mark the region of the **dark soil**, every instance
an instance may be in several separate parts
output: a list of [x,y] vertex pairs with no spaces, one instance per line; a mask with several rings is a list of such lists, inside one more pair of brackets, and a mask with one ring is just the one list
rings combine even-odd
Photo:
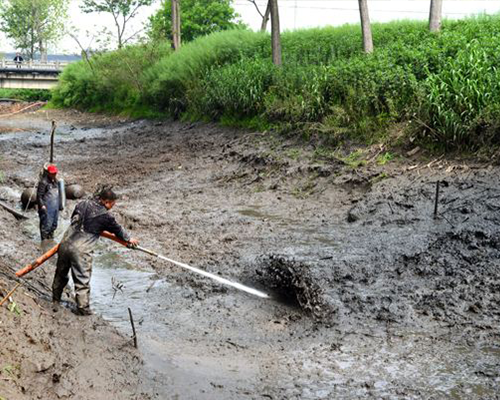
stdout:
[[[99,252],[116,254],[116,259],[95,262],[125,265],[155,274],[147,279],[160,279],[151,291],[117,293],[118,303],[136,305],[140,346],[134,350],[122,324],[104,322],[100,317],[78,318],[66,308],[54,313],[49,302],[53,264],[31,273],[13,298],[20,311],[0,310],[0,333],[7,344],[0,347],[0,396],[8,399],[55,398],[307,398],[496,398],[500,388],[499,322],[500,318],[499,167],[421,155],[403,156],[387,163],[379,157],[387,151],[377,146],[362,149],[364,165],[355,166],[348,154],[330,154],[324,149],[263,133],[244,132],[212,125],[171,122],[130,121],[72,112],[40,110],[0,122],[0,132],[17,131],[0,135],[0,169],[4,174],[0,199],[14,206],[19,192],[35,183],[36,173],[47,158],[50,120],[58,120],[56,159],[67,183],[80,183],[89,194],[101,183],[111,183],[123,197],[113,212],[143,245],[173,258],[269,292],[273,299],[261,300],[135,252],[106,243]],[[20,223],[0,208],[0,292],[14,287],[13,271],[38,256],[36,222]],[[437,181],[441,182],[438,215],[433,217]],[[66,221],[75,203],[71,202],[63,215]]]

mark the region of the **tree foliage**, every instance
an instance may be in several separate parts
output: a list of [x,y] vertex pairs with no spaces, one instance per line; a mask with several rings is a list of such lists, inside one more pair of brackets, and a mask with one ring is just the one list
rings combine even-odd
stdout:
[[64,29],[64,22],[67,17],[67,12],[69,0],[5,0],[0,3],[0,10],[1,28],[8,38],[13,40],[15,47],[21,50],[32,60],[36,53],[43,53],[47,50],[47,45],[57,42],[60,38]]
[[150,6],[155,0],[84,0],[80,7],[83,12],[88,13],[109,13],[112,15],[115,25],[118,48],[121,48],[137,34],[136,32],[126,37],[125,32],[128,24],[137,14],[139,9],[144,6]]
[[[235,11],[231,5],[231,0],[181,0],[181,7],[180,16],[182,27],[182,41],[187,42],[191,41],[198,37],[206,35],[214,32],[246,27],[243,23],[237,20],[239,16]],[[153,39],[165,39],[172,40],[172,27],[171,0],[165,0],[157,13],[150,18],[149,29],[149,36]]]

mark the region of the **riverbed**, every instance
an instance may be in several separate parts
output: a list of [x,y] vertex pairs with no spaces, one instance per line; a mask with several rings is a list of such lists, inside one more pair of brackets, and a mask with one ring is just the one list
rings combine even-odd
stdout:
[[[178,260],[269,293],[270,299],[261,299],[214,282],[150,256],[102,240],[94,258],[91,301],[97,315],[120,332],[126,346],[133,346],[128,308],[132,311],[137,333],[140,379],[135,390],[137,398],[220,399],[248,398],[252,399],[467,398],[476,399],[495,398],[500,389],[499,307],[500,303],[499,200],[500,186],[497,167],[451,160],[400,159],[389,165],[369,164],[356,169],[337,160],[315,158],[314,149],[267,133],[244,132],[212,125],[159,121],[131,121],[55,111],[40,111],[17,117],[14,132],[0,134],[0,167],[6,175],[4,185],[17,193],[35,183],[37,172],[48,155],[49,121],[57,118],[56,161],[66,181],[81,184],[90,195],[99,183],[112,183],[122,197],[113,211],[122,224],[148,248]],[[28,240],[36,241],[36,211],[29,211],[31,221],[21,230]],[[439,214],[434,218],[435,186],[440,183]],[[62,217],[67,221],[75,202],[71,200]],[[70,292],[65,302],[69,308],[72,301]]]

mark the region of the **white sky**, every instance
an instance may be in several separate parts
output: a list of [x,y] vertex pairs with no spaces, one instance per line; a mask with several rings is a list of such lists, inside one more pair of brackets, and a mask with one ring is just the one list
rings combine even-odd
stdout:
[[[357,23],[359,19],[358,0],[278,0],[280,11],[280,21],[282,30],[292,30],[302,28],[332,25],[341,25],[347,23]],[[430,0],[368,0],[371,22],[383,22],[400,19],[428,19]],[[83,14],[79,9],[80,0],[71,0],[69,26],[75,26],[79,32],[78,36],[83,46],[88,46],[91,40],[85,31],[96,32],[107,26],[111,31],[114,27],[113,19],[105,14]],[[443,0],[443,13],[445,17],[451,19],[462,18],[468,15],[482,13],[492,14],[500,11],[500,0]],[[233,0],[233,5],[243,21],[255,30],[260,28],[261,18],[255,9],[254,5],[246,0]],[[161,0],[156,0],[155,5],[143,9],[130,27],[129,33],[137,31],[153,12],[159,8]],[[79,53],[78,47],[72,38],[64,38],[56,47],[51,49],[51,53]],[[0,51],[16,51],[0,32]],[[257,0],[260,9],[263,13],[268,0]]]

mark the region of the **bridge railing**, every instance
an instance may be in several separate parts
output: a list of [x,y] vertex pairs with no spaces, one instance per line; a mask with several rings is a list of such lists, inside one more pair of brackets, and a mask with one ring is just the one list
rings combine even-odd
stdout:
[[34,69],[61,70],[70,63],[69,62],[63,61],[51,61],[43,62],[35,60],[24,61],[20,63],[16,63],[15,61],[5,60],[0,60],[0,69],[8,69],[25,68]]

